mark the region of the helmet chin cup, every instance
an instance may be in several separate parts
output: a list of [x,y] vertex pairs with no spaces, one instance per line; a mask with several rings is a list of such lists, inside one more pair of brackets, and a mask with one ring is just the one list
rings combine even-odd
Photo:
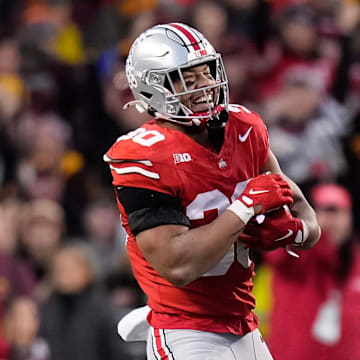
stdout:
[[220,129],[224,128],[228,120],[229,116],[229,115],[228,111],[223,108],[219,111],[217,113],[210,117],[206,124],[209,129]]
[[191,115],[195,116],[192,120],[193,124],[202,128],[208,127],[209,128],[223,128],[225,125],[228,119],[228,113],[227,109],[225,109],[223,105],[219,105],[213,109],[209,112],[194,113]]

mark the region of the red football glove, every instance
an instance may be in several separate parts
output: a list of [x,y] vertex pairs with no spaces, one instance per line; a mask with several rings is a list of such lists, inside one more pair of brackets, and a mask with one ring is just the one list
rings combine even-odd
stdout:
[[289,245],[296,245],[298,246],[302,244],[304,240],[304,225],[302,220],[297,218],[293,217],[291,213],[282,208],[265,215],[264,221],[260,224],[254,219],[247,224],[243,232],[239,237],[239,240],[244,243],[250,248],[263,251],[268,251]]
[[[290,206],[293,202],[293,195],[289,185],[279,174],[262,174],[250,180],[247,185],[244,191],[227,209],[232,211],[246,224],[254,215],[263,214],[269,211],[277,209],[285,205]],[[262,205],[261,212],[255,213],[255,205]]]

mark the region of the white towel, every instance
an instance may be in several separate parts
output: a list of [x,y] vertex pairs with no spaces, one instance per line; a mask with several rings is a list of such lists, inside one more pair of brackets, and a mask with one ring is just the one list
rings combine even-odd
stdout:
[[148,305],[135,309],[131,311],[122,318],[118,323],[117,329],[118,333],[124,341],[146,341],[148,333],[150,326],[147,320],[147,317],[151,309]]

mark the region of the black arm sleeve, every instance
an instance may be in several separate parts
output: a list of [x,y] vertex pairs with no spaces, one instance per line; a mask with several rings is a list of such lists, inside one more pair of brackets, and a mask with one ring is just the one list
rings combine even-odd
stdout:
[[182,225],[190,227],[190,222],[184,213],[184,212],[180,199],[157,191],[142,188],[126,187],[122,187],[116,186],[116,192],[118,199],[128,215],[128,221],[131,232],[135,235],[142,231],[161,225]]

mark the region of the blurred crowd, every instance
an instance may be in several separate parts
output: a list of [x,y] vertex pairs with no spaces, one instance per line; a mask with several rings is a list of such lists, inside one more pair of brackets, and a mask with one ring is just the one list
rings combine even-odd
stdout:
[[[132,42],[143,30],[156,24],[174,21],[186,22],[201,31],[223,56],[229,79],[231,102],[243,104],[260,113],[268,127],[271,146],[285,172],[309,195],[316,185],[326,183],[341,184],[353,203],[347,207],[355,220],[347,225],[354,233],[360,229],[360,192],[357,187],[360,182],[360,6],[357,1],[314,0],[0,0],[0,359],[17,360],[57,360],[144,359],[144,343],[124,344],[116,333],[116,322],[126,311],[147,302],[131,275],[125,247],[126,236],[121,228],[108,169],[101,157],[118,137],[148,120],[148,115],[139,115],[133,107],[123,112],[123,105],[132,98],[124,72],[124,61]],[[269,261],[255,254],[258,264]]]

